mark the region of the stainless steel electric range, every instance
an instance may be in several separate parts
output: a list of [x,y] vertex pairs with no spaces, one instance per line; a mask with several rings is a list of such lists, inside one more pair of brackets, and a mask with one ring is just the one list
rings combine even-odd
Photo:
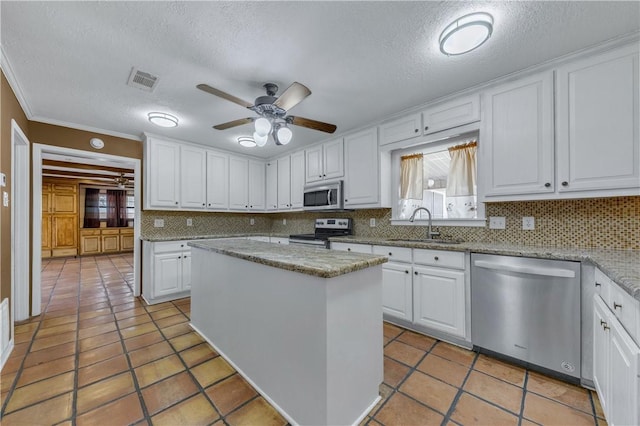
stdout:
[[320,218],[315,220],[315,232],[312,234],[298,234],[289,236],[289,244],[301,244],[329,248],[329,238],[337,236],[346,236],[353,235],[353,223],[351,218]]

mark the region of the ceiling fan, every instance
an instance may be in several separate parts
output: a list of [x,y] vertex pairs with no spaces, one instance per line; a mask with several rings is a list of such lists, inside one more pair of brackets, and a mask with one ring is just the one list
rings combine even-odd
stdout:
[[267,83],[263,85],[267,94],[256,98],[254,104],[243,100],[206,84],[198,84],[197,88],[208,93],[233,102],[255,112],[260,117],[248,117],[212,126],[218,130],[224,130],[248,123],[255,122],[255,131],[253,135],[255,141],[258,146],[264,146],[267,141],[269,134],[273,135],[276,145],[285,145],[291,140],[292,134],[287,125],[300,126],[328,133],[334,133],[337,127],[335,125],[301,117],[288,115],[286,113],[312,93],[306,86],[294,81],[280,96],[276,97],[278,86],[273,83]]
[[119,188],[125,188],[125,186],[129,184],[130,180],[127,178],[126,178],[124,173],[121,173],[119,177],[115,177],[114,180],[118,187]]

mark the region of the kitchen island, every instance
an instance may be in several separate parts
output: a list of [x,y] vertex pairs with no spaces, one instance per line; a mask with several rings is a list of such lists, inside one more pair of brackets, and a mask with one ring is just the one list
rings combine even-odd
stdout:
[[207,240],[190,242],[192,253],[191,325],[264,396],[291,424],[357,424],[379,400],[379,386],[383,378],[383,351],[381,319],[382,265],[388,259],[382,256],[340,252],[311,247],[289,246],[246,240]]

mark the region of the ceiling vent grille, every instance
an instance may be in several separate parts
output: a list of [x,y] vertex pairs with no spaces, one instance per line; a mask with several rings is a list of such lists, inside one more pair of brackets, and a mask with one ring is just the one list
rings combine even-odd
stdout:
[[158,83],[159,77],[146,72],[140,70],[135,67],[133,67],[131,71],[127,85],[146,91],[150,92],[154,90]]

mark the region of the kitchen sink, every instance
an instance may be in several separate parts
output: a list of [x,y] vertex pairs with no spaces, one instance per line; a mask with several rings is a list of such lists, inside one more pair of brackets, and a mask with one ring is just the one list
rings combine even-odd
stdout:
[[428,239],[414,239],[398,238],[394,238],[392,239],[387,239],[387,241],[402,242],[417,242],[435,244],[459,244],[463,241],[454,240],[450,240]]

